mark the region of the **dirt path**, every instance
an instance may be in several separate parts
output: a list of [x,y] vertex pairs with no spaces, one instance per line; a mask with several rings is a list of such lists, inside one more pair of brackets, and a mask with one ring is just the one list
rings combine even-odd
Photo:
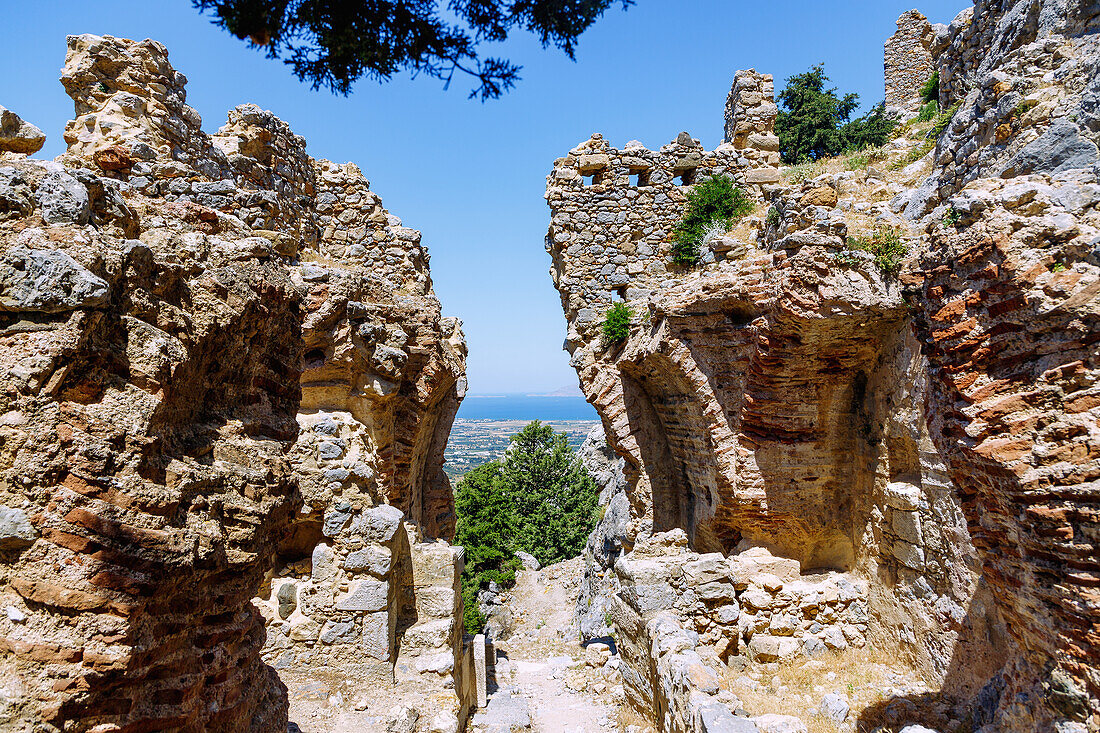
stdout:
[[470,729],[487,733],[506,733],[528,729],[541,733],[600,733],[619,729],[619,714],[622,692],[617,658],[598,651],[599,647],[587,649],[580,645],[573,615],[582,568],[581,560],[574,559],[539,570],[521,573],[516,585],[506,596],[505,603],[512,616],[511,633],[495,645],[496,665],[489,673],[489,705],[474,716]]

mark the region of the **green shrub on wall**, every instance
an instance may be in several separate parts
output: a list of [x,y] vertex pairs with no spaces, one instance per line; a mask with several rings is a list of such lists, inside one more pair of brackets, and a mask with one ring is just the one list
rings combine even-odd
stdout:
[[868,235],[854,235],[849,237],[846,243],[848,250],[859,250],[868,252],[875,256],[875,262],[886,275],[895,275],[899,272],[902,261],[908,251],[899,231],[888,228],[881,228]]
[[633,314],[629,306],[624,303],[615,303],[607,311],[602,328],[602,332],[606,340],[612,343],[617,343],[626,339],[629,334],[630,324]]
[[708,227],[717,222],[728,228],[737,220],[753,211],[754,203],[744,191],[736,186],[728,175],[717,175],[694,185],[687,198],[687,204],[683,217],[674,230],[672,252],[674,261],[678,264],[689,266],[698,263],[701,258],[701,243]]

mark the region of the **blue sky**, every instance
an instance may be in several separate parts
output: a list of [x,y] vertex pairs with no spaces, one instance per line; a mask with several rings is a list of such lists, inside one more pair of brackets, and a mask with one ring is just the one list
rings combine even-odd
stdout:
[[[8,72],[0,76],[0,102],[43,129],[49,135],[43,157],[63,152],[62,129],[74,110],[58,80],[67,34],[92,33],[159,40],[169,48],[171,63],[188,77],[188,102],[199,111],[209,132],[223,125],[228,108],[249,101],[275,112],[307,139],[312,156],[358,163],[388,209],[425,235],[436,289],[447,314],[463,318],[470,350],[468,369],[471,393],[544,392],[577,383],[561,344],[566,331],[558,297],[548,276],[549,258],[542,245],[549,218],[542,191],[554,160],[597,131],[619,146],[634,138],[655,149],[686,129],[711,149],[721,142],[723,105],[736,69],[751,68],[775,75],[777,91],[784,79],[822,61],[839,90],[859,92],[865,108],[883,98],[882,45],[913,0],[867,0],[825,3],[811,0],[774,0],[764,3],[729,0],[639,0],[627,13],[614,8],[581,37],[574,64],[555,49],[541,50],[533,38],[521,35],[491,51],[524,65],[522,82],[501,100],[482,103],[466,98],[471,85],[461,78],[446,92],[437,80],[402,76],[385,85],[363,80],[346,99],[298,82],[287,69],[214,27],[185,0],[38,0],[6,3],[0,38]],[[948,22],[969,0],[923,0],[918,8],[934,22]]]

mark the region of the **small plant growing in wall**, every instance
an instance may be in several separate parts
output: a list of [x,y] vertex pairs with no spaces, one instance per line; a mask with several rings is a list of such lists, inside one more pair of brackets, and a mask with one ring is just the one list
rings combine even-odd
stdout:
[[629,334],[629,328],[633,313],[628,305],[624,303],[615,303],[607,311],[602,327],[603,336],[609,343],[618,343],[624,341]]
[[719,175],[704,180],[694,186],[688,197],[687,205],[682,218],[674,230],[672,254],[675,263],[687,266],[696,264],[700,261],[702,244],[709,228],[713,229],[716,224],[726,230],[736,221],[753,211],[754,204],[747,194],[735,185],[729,176]]
[[859,250],[868,252],[875,257],[875,262],[886,275],[896,275],[900,269],[902,260],[907,253],[907,248],[898,231],[890,228],[881,228],[868,235],[855,235],[848,238],[846,247],[850,250]]
[[779,225],[781,216],[778,208],[774,205],[769,208],[766,217],[766,225],[769,227],[774,227]]
[[940,90],[940,81],[938,69],[933,71],[930,76],[921,87],[919,91],[920,96],[923,103],[938,102]]

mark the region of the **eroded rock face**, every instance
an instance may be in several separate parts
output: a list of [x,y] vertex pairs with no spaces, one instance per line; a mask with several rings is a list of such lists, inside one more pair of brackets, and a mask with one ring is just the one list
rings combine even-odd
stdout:
[[626,491],[626,480],[623,474],[623,459],[617,456],[607,441],[602,425],[597,425],[589,433],[576,454],[600,489],[598,520],[582,554],[584,561],[584,574],[577,603],[577,616],[580,632],[586,640],[609,636],[614,630],[608,622],[611,598],[620,586],[613,569],[614,564],[624,551],[629,551],[629,536],[630,506]]
[[[418,234],[387,213],[356,167],[311,159],[301,138],[269,112],[244,104],[213,137],[202,133],[198,116],[185,102],[184,77],[172,68],[160,43],[85,35],[71,37],[62,80],[76,104],[77,119],[66,128],[67,152],[55,164],[8,154],[0,159],[0,335],[6,367],[0,372],[0,604],[8,610],[0,616],[0,727],[16,730],[285,730],[287,690],[260,655],[287,617],[300,620],[293,633],[311,645],[354,638],[356,652],[336,674],[382,665],[381,682],[394,682],[396,622],[403,608],[453,621],[462,615],[455,584],[462,554],[442,541],[453,529],[453,504],[441,465],[449,425],[464,391],[465,346],[458,321],[442,318]],[[271,570],[304,559],[319,582],[314,592],[273,577]],[[441,648],[451,659],[435,662],[439,690],[462,651],[452,634],[436,646],[408,642],[408,652]],[[321,606],[356,618],[312,618],[305,612]]]
[[[209,237],[163,203],[126,196],[126,217],[95,228],[73,222],[47,223],[42,206],[0,229],[3,344],[0,493],[5,515],[2,602],[14,612],[0,617],[4,685],[15,693],[5,698],[0,717],[10,729],[85,729],[93,721],[126,729],[271,730],[286,724],[285,690],[259,657],[264,621],[249,603],[276,543],[300,503],[296,481],[285,455],[295,438],[301,344],[299,298],[287,270],[267,241],[226,220],[220,237]],[[27,182],[48,185],[52,163],[15,163]],[[140,239],[127,238],[132,221],[140,221]],[[116,182],[94,180],[106,190]]]
[[936,144],[936,172],[908,197],[904,210],[907,217],[918,219],[928,214],[935,206],[974,179],[1057,172],[1087,167],[1097,162],[1100,137],[1100,43],[1095,32],[1100,22],[1100,11],[1094,3],[1071,0],[1042,0],[1038,2],[976,0],[974,7],[963,10],[949,26],[935,25],[935,38],[930,49],[940,76],[940,108],[957,110]]
[[[932,50],[949,96],[969,87],[956,120],[938,143],[928,181],[900,197],[928,216],[904,237],[909,254],[894,277],[868,254],[847,249],[851,175],[825,175],[798,185],[765,187],[769,215],[747,221],[735,248],[722,247],[692,272],[674,268],[667,236],[680,199],[652,207],[646,190],[616,180],[612,186],[575,188],[558,173],[548,179],[551,267],[569,325],[566,348],[624,466],[632,518],[615,575],[622,586],[612,605],[629,699],[641,710],[656,710],[666,730],[697,730],[699,690],[679,691],[659,638],[685,630],[705,660],[708,648],[758,661],[810,655],[831,641],[861,639],[906,659],[970,710],[976,723],[1007,731],[1077,730],[1100,719],[1096,670],[1098,613],[1092,588],[1096,553],[1092,492],[1097,481],[1096,322],[1098,295],[1095,141],[1087,113],[1097,60],[1093,3],[978,3],[971,15],[939,29]],[[865,586],[866,627],[842,619],[839,638],[826,622],[804,626],[793,610],[774,623],[774,597],[738,587],[735,571],[700,593],[686,571],[692,562],[747,562],[751,553],[766,551],[801,573],[836,573]],[[610,344],[600,334],[600,322],[617,294],[635,314],[628,339]],[[990,111],[1003,106],[1013,121],[996,136]],[[1029,93],[1037,104],[1017,107]]]
[[[982,554],[983,572],[1022,651],[1002,696],[1005,729],[1028,730],[1052,715],[1078,721],[1095,714],[1100,685],[1096,663],[1099,619],[1092,580],[1098,553],[1097,515],[1090,507],[1100,476],[1096,340],[1100,327],[1100,258],[1094,246],[1100,231],[1096,170],[1086,169],[1058,177],[1030,176],[1003,181],[977,180],[948,202],[968,210],[957,229],[931,226],[929,243],[913,276],[920,334],[932,371],[928,411],[934,418],[934,437],[962,497],[974,542]],[[1046,710],[1017,703],[1022,696],[1044,700]]]

